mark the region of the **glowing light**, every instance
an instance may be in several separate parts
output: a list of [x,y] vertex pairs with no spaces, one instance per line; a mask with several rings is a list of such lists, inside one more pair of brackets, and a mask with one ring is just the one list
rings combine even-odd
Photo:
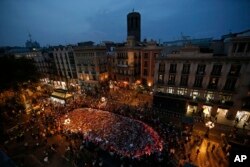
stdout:
[[68,118],[69,119],[65,119],[63,124],[66,125],[70,124],[70,119]]
[[105,102],[106,100],[105,96],[104,98],[103,96],[101,99],[101,102]]
[[150,82],[148,82],[148,86],[151,87],[152,85],[152,83]]
[[86,80],[88,81],[89,80],[89,76],[87,74]]
[[141,84],[141,82],[142,81],[138,80],[137,79],[136,84]]
[[206,127],[210,128],[210,129],[214,127],[215,126],[213,122],[209,121],[205,124],[206,126]]

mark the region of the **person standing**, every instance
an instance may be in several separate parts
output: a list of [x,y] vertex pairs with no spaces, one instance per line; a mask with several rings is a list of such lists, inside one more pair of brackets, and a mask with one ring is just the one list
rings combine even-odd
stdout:
[[215,148],[215,145],[213,143],[212,147],[211,152],[213,152]]
[[243,128],[244,130],[247,125],[246,121],[245,123],[244,121]]
[[196,156],[198,156],[200,152],[199,147],[196,152]]

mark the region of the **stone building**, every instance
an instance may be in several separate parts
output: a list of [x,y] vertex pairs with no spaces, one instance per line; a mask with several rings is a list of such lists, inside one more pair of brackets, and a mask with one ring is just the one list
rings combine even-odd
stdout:
[[[156,66],[154,78],[155,84],[154,101],[154,105],[171,111],[184,113],[189,115],[196,114],[206,117],[216,117],[219,122],[226,123],[231,120],[238,118],[241,124],[249,121],[250,113],[249,115],[250,107],[249,103],[250,91],[250,38],[249,31],[238,33],[221,39],[217,45],[215,41],[210,49],[202,50],[198,47],[193,45],[187,45],[170,53],[161,53],[161,54],[156,61]],[[223,41],[222,49],[218,49],[216,46],[220,45]]]

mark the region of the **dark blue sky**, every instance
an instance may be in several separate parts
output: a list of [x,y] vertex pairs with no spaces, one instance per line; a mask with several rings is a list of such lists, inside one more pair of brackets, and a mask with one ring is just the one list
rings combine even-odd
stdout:
[[67,44],[71,43],[74,44],[81,41],[91,40],[97,43],[104,40],[111,40],[117,42],[121,42],[126,40],[126,15],[134,9],[141,13],[142,21],[142,30],[141,39],[145,38],[166,41],[180,39],[181,32],[194,38],[210,37],[217,38],[230,31],[237,32],[250,29],[250,0],[122,0],[124,1],[116,0],[0,0],[0,46],[14,45],[23,46],[28,38],[28,33],[30,32],[33,40],[37,41],[43,46],[48,45]]

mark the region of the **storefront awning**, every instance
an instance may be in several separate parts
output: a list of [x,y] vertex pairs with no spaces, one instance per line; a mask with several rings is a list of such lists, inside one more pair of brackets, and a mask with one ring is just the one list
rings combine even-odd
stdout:
[[60,99],[65,100],[72,97],[74,95],[64,92],[66,93],[61,92],[57,92],[55,91],[50,95],[53,97]]

